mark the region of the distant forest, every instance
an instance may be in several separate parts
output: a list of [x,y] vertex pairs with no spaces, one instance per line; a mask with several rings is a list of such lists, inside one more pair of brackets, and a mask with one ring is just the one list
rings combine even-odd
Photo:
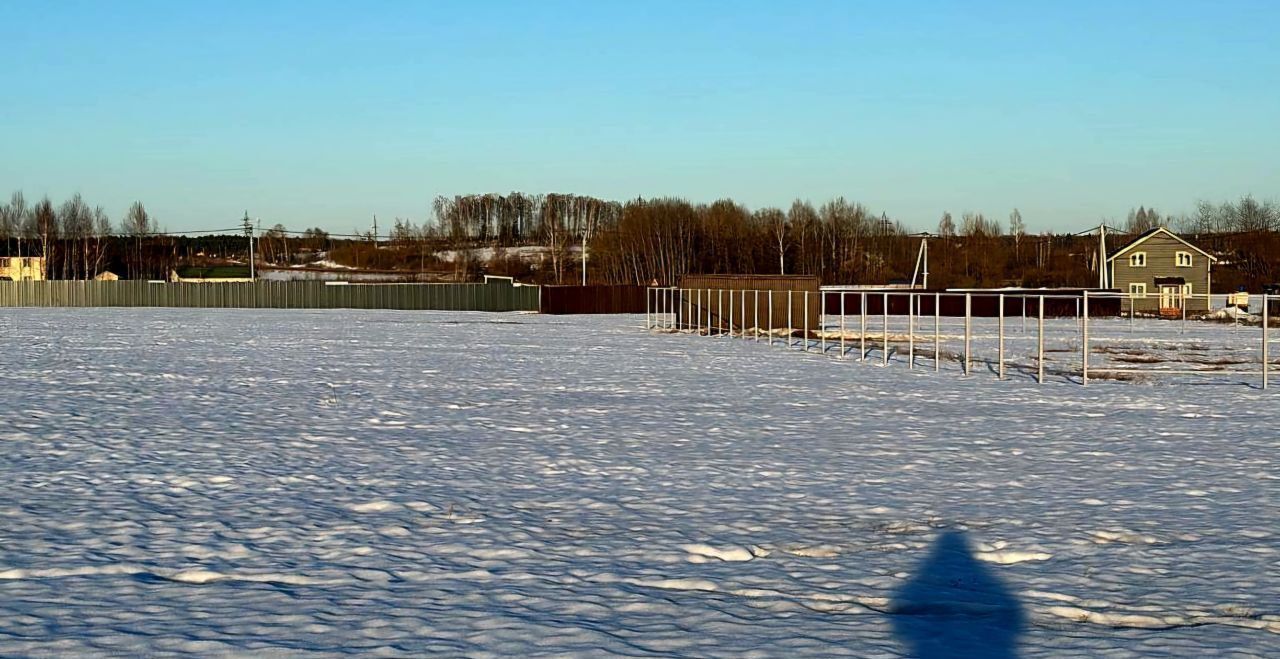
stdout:
[[[473,279],[485,274],[501,274],[541,283],[580,282],[582,246],[585,242],[591,283],[673,284],[686,273],[811,274],[828,284],[880,284],[911,279],[922,240],[928,241],[930,287],[1055,286],[1097,286],[1098,237],[1096,230],[1075,234],[1030,234],[1018,209],[997,220],[978,213],[942,213],[936,226],[909,228],[885,214],[839,197],[818,205],[796,200],[787,208],[750,209],[727,198],[705,205],[678,198],[638,199],[622,202],[570,194],[514,193],[437,197],[432,204],[432,219],[419,224],[396,217],[385,231],[334,235],[317,228],[294,231],[279,225],[256,231],[258,264],[299,265],[319,260],[354,268],[414,272],[445,272],[457,279]],[[166,234],[140,201],[133,204],[118,223],[77,195],[59,204],[45,198],[30,204],[19,191],[0,207],[0,255],[44,257],[48,279],[84,279],[108,270],[125,278],[162,278],[181,264],[245,261],[248,243],[242,232],[199,236]],[[1213,275],[1217,290],[1257,289],[1280,280],[1280,204],[1245,197],[1237,201],[1199,204],[1192,214],[1166,215],[1144,205],[1132,210],[1124,221],[1107,227],[1109,251],[1131,236],[1156,226],[1167,226],[1221,259]],[[515,248],[540,246],[541,263],[518,255]]]

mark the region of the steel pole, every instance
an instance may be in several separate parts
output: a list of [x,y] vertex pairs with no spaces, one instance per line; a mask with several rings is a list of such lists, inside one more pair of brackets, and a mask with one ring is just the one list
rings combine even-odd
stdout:
[[971,364],[971,293],[965,293],[965,313],[964,336],[964,357],[963,372],[966,377],[970,374]]
[[753,302],[753,333],[755,342],[759,343],[759,307],[760,297],[758,288],[753,291],[754,304]]
[[845,332],[846,328],[845,307],[845,292],[841,290],[840,295],[840,359],[846,359],[846,343]]
[[810,291],[804,291],[803,306],[803,352],[809,352],[810,342],[810,329],[809,320],[810,316],[809,299]]
[[889,344],[888,321],[889,312],[888,303],[888,293],[884,293],[882,301],[882,321],[883,344],[882,365],[887,366],[889,357]]
[[908,366],[909,370],[914,369],[914,357],[915,305],[915,293],[908,293]]
[[767,322],[768,327],[767,342],[768,347],[772,347],[773,343],[773,328],[772,321],[774,313],[773,296],[773,291],[771,288],[767,294],[767,299],[769,307]]
[[1038,313],[1039,317],[1038,328],[1038,352],[1037,363],[1038,373],[1037,382],[1042,385],[1044,380],[1044,297],[1042,294],[1039,298],[1039,306]]
[[788,290],[787,301],[788,306],[787,315],[787,337],[786,348],[792,348],[791,340],[794,333],[793,326],[794,328],[793,310],[794,306],[792,290]]
[[866,343],[867,297],[867,293],[861,293],[860,308],[860,361],[866,361]]
[[998,315],[998,379],[1005,380],[1005,295],[1000,293],[998,302],[999,306]]
[[1087,387],[1088,381],[1089,338],[1088,318],[1089,316],[1089,291],[1084,291],[1083,295],[1082,336],[1082,385]]
[[1262,386],[1265,391],[1269,386],[1269,295],[1264,292],[1262,296],[1263,305],[1262,320]]

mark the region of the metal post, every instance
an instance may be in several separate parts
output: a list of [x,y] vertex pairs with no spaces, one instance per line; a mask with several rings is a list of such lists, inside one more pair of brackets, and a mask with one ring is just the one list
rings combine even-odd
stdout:
[[746,295],[747,291],[744,289],[741,294],[740,307],[741,325],[740,323],[739,334],[740,338],[746,338],[746,334],[745,334],[747,322],[746,309]]
[[[716,298],[717,303],[715,308],[716,328],[716,334],[722,334],[723,332],[722,326],[725,318],[724,309],[724,289],[717,289]],[[730,291],[730,300],[732,300],[732,295]]]
[[794,333],[793,328],[794,324],[793,319],[793,310],[794,306],[793,301],[793,290],[787,290],[787,302],[788,306],[787,315],[787,336],[786,347],[788,348],[792,347],[791,338]]
[[729,289],[729,304],[727,322],[728,320],[728,330],[729,338],[733,338],[733,332],[732,328],[734,311],[734,299],[733,290]]
[[1082,385],[1087,387],[1088,381],[1089,336],[1088,327],[1089,292],[1084,290],[1083,297],[1083,312],[1081,329],[1082,337]]
[[840,292],[840,358],[842,359],[846,358],[846,350],[845,345],[846,341],[845,334],[846,327],[845,308],[845,301],[846,293],[843,291]]
[[1080,332],[1081,330],[1080,320],[1081,314],[1081,302],[1079,298],[1075,300],[1077,327],[1077,331]]
[[773,332],[772,319],[774,314],[773,295],[773,291],[771,288],[767,294],[767,299],[769,307],[767,322],[768,328],[768,346],[772,348],[773,342]]
[[1264,292],[1262,296],[1263,305],[1262,318],[1262,369],[1263,379],[1262,386],[1265,391],[1269,386],[1269,295]]
[[655,306],[652,303],[657,293],[657,289],[650,288],[646,290],[646,330],[651,331],[655,328],[655,324],[652,320],[651,312],[651,308]]
[[964,337],[964,364],[963,372],[966,377],[970,374],[971,364],[971,293],[965,293],[965,314]]
[[888,304],[888,293],[883,293],[882,308],[882,319],[883,345],[882,364],[887,366],[889,355],[889,345],[888,322],[889,309]]
[[1129,298],[1130,305],[1129,324],[1130,334],[1132,334],[1134,330],[1134,324],[1136,303],[1136,299],[1131,292]]
[[909,370],[914,368],[914,347],[915,315],[915,293],[908,293],[908,366]]
[[1027,310],[1026,306],[1027,302],[1025,294],[1022,298],[1022,332],[1024,335],[1027,331]]
[[935,351],[934,368],[935,372],[939,372],[941,355],[940,350],[940,302],[941,298],[940,293],[934,293],[935,306],[934,321],[934,345]]
[[820,338],[820,347],[821,353],[825,356],[827,348],[826,344],[825,323],[825,293],[819,291],[819,325],[818,330]]
[[807,353],[809,350],[809,344],[810,330],[809,319],[810,315],[809,308],[809,291],[804,291],[803,317],[803,351]]
[[1042,385],[1044,381],[1044,295],[1039,296],[1039,308],[1038,313],[1039,317],[1038,328],[1038,352],[1037,363],[1038,373],[1037,382]]
[[866,346],[867,294],[864,292],[861,293],[860,320],[860,361],[866,361]]
[[998,315],[998,379],[1005,380],[1005,295],[1000,293],[998,301],[999,306]]
[[706,326],[707,330],[707,336],[711,336],[713,319],[712,314],[712,307],[711,303],[712,299],[712,289],[707,289],[706,311],[707,315],[707,322]]
[[753,293],[754,300],[753,309],[753,333],[755,342],[759,343],[759,302],[760,298],[758,289],[755,289]]

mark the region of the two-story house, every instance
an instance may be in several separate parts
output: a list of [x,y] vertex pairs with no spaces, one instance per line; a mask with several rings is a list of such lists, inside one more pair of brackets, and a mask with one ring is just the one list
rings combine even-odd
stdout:
[[38,281],[43,279],[43,259],[39,257],[0,257],[0,280],[19,281]]
[[1108,257],[1112,286],[1127,294],[1122,302],[1122,311],[1127,314],[1131,308],[1140,313],[1159,313],[1163,315],[1179,315],[1183,312],[1207,312],[1210,306],[1211,268],[1216,258],[1165,228],[1157,227],[1139,235]]

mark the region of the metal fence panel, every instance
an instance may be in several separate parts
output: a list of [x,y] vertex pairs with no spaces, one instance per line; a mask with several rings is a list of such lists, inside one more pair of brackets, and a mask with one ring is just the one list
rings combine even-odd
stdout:
[[356,284],[330,285],[324,282],[182,283],[139,281],[56,281],[0,282],[0,307],[161,307],[315,309],[357,308],[368,309],[491,311],[538,311],[538,286],[513,286],[507,280],[476,284]]

